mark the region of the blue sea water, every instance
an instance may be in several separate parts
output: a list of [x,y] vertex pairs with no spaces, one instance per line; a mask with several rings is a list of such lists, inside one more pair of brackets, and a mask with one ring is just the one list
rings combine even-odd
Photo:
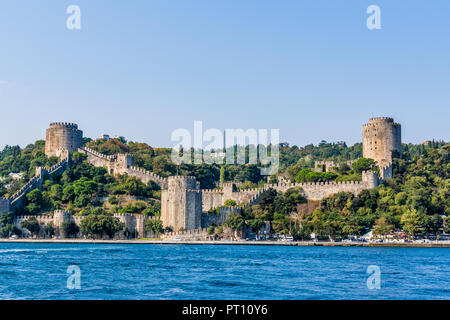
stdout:
[[[102,244],[68,244],[0,243],[0,299],[226,299],[450,299],[450,248],[377,248],[355,247],[320,247],[200,245]],[[80,289],[67,289],[68,266],[77,265],[81,270]],[[381,281],[380,289],[368,289],[367,280],[369,276],[366,272],[369,265],[379,266]]]

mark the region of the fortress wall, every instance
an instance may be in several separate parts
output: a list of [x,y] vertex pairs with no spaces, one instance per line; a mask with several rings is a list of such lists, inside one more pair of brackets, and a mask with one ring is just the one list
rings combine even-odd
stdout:
[[175,190],[168,188],[170,189],[162,190],[161,203],[161,219],[163,222],[163,227],[170,227],[177,231],[182,228],[185,229],[186,216],[186,192],[181,190]]
[[41,188],[43,179],[42,175],[39,175],[34,177],[27,182],[24,186],[9,198],[10,204],[11,209],[15,210],[23,205],[23,201],[27,193],[37,188]]
[[208,240],[210,236],[208,235],[207,230],[206,228],[200,228],[198,229],[190,230],[175,232],[167,233],[162,235],[163,240],[171,240],[180,239],[186,241],[197,241]]
[[357,195],[362,191],[368,188],[368,184],[364,182],[356,181],[352,181],[348,182],[330,182],[308,183],[300,183],[286,184],[270,185],[266,186],[269,188],[273,188],[279,192],[286,192],[289,188],[301,187],[303,191],[304,196],[309,200],[317,201],[336,193],[343,192],[350,192]]
[[358,195],[362,190],[366,189],[365,185],[361,183],[357,182],[349,182],[351,183],[333,184],[313,184],[302,187],[306,198],[310,200],[320,200],[333,194],[341,192],[350,192],[354,194],[354,195]]
[[[67,156],[69,157],[63,159],[58,163],[52,167],[48,168],[48,169],[41,167],[40,168],[42,174],[47,174],[51,176],[53,175],[60,174],[70,166],[70,156]],[[40,167],[36,168],[39,169],[39,168]]]
[[210,210],[218,207],[224,204],[225,201],[223,192],[214,190],[202,190],[202,211],[206,212]]
[[317,172],[334,172],[333,168],[341,166],[339,165],[342,164],[346,164],[350,167],[352,167],[352,164],[357,160],[349,160],[347,161],[340,162],[328,161],[315,161],[315,166],[314,170]]
[[188,190],[186,193],[186,200],[185,227],[183,227],[187,230],[201,228],[202,208],[202,195],[201,191],[197,190]]
[[237,192],[233,192],[231,195],[231,199],[235,201],[239,204],[241,203],[250,201],[250,199],[254,197],[260,193],[262,191],[259,189],[249,189],[247,190],[241,190]]
[[96,167],[104,167],[108,169],[108,172],[110,172],[111,163],[109,160],[99,157],[94,154],[88,152],[84,154],[88,155],[87,156],[87,162]]
[[169,205],[169,197],[168,190],[166,189],[161,191],[161,219],[163,222],[163,227],[171,226],[170,225]]
[[253,197],[257,195],[261,191],[258,189],[254,189],[235,191],[228,190],[224,189],[223,191],[215,190],[202,190],[202,209],[205,213],[210,210],[224,205],[225,201],[230,199],[235,201],[238,204],[247,202]]
[[390,165],[380,167],[380,178],[383,180],[394,177],[393,176],[393,166],[392,164],[388,164]]
[[51,123],[49,128],[46,131],[45,154],[49,157],[53,156],[60,157],[63,151],[75,151],[82,146],[82,140],[83,134],[81,130],[78,130],[78,126],[73,123],[66,123],[59,122],[55,123]]
[[142,168],[134,166],[134,160],[133,156],[126,154],[119,154],[112,156],[108,156],[100,153],[94,150],[87,148],[80,148],[79,151],[87,155],[87,161],[92,165],[98,167],[105,167],[110,174],[117,174],[121,175],[126,174],[135,177],[147,185],[151,181],[156,182],[162,189],[167,188],[167,179],[157,175]]
[[87,162],[96,167],[103,167],[107,169],[108,173],[112,173],[111,171],[113,168],[112,163],[116,157],[112,156],[107,156],[100,153],[92,149],[88,148],[80,148],[79,147],[78,152],[83,153],[87,155]]
[[61,223],[58,223],[58,218],[54,215],[32,215],[30,216],[15,216],[14,220],[14,224],[17,228],[21,229],[20,225],[22,221],[29,220],[33,218],[35,218],[41,226],[42,228],[50,223],[53,223],[55,228],[61,228]]
[[202,192],[198,183],[194,177],[178,176],[173,176],[168,178],[168,188],[162,190],[161,203],[161,218],[164,227],[171,227],[176,231],[183,229],[193,229],[201,227],[202,199]]
[[152,220],[159,220],[159,218],[157,217],[148,217],[148,218],[141,214],[125,214],[117,213],[113,215],[120,220],[120,222],[124,223],[127,230],[132,233],[136,230],[138,238],[139,237],[145,237],[149,236],[152,237],[157,236],[152,232],[146,232],[145,229],[145,222],[147,219]]
[[[19,228],[22,221],[27,220],[34,218],[43,226],[44,226],[52,222],[56,228],[61,228],[63,223],[63,222],[72,220],[79,228],[85,216],[71,216],[68,211],[60,210],[55,210],[53,215],[42,215],[20,216],[16,216],[14,220],[14,224]],[[153,217],[147,218],[140,214],[114,214],[114,217],[118,218],[120,222],[124,223],[126,228],[131,232],[132,232],[136,229],[139,237],[143,237],[147,235],[145,231],[145,219],[158,219],[157,217]],[[154,236],[153,232],[150,232],[149,235]]]
[[157,184],[162,188],[167,188],[167,179],[166,179],[146,170],[141,168],[132,166],[124,170],[124,173],[128,174],[129,176],[133,176],[140,180],[144,183],[147,184],[151,181],[155,182]]
[[63,171],[69,166],[70,160],[69,158],[63,158],[59,163],[52,167],[48,169],[41,167],[36,168],[36,172],[35,176],[31,179],[19,190],[8,199],[10,203],[10,209],[16,209],[23,205],[23,201],[27,193],[35,189],[41,189],[43,180],[45,175],[47,174],[51,176],[55,174],[61,173]]
[[202,228],[206,228],[214,224],[215,225],[220,225],[224,223],[230,214],[235,213],[241,213],[242,209],[239,207],[220,207],[219,212],[219,214],[215,213],[216,212],[212,213],[203,212],[201,219],[201,226]]

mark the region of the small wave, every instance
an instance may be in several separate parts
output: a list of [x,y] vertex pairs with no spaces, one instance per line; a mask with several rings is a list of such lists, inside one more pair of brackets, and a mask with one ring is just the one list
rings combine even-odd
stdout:
[[0,249],[0,254],[3,253],[46,253],[51,252],[70,251],[80,251],[84,249],[74,248],[68,248],[48,249],[42,249],[44,248],[39,249],[35,248],[37,249]]
[[180,288],[173,288],[163,291],[163,295],[178,294],[183,294],[187,293],[186,291]]
[[239,284],[234,282],[219,280],[214,280],[209,282],[215,286],[232,287],[239,286]]

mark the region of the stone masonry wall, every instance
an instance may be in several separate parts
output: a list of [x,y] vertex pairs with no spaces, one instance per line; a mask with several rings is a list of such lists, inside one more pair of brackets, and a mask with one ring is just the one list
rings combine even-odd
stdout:
[[266,185],[265,188],[272,188],[280,192],[286,192],[288,189],[298,187],[302,188],[304,196],[309,200],[317,201],[334,194],[341,192],[350,192],[357,195],[364,190],[376,187],[380,183],[377,172],[363,172],[363,181],[328,182],[306,183],[282,183],[271,185]]
[[[14,220],[14,224],[19,228],[22,221],[32,219],[30,218],[35,218],[40,224],[44,226],[52,222],[56,228],[61,229],[63,222],[73,220],[78,227],[80,227],[82,222],[85,217],[83,216],[71,216],[69,211],[62,210],[55,210],[53,215],[43,215],[21,216],[16,216]],[[146,219],[150,219],[154,220],[159,218],[155,217],[146,217],[140,214],[121,214],[117,213],[119,214],[114,214],[114,217],[118,218],[120,222],[124,223],[127,230],[132,233],[136,230],[138,237],[156,237],[152,232],[145,232],[145,223]]]
[[54,123],[51,123],[49,128],[46,131],[45,154],[49,157],[53,156],[60,157],[63,151],[75,151],[82,146],[82,140],[83,134],[81,130],[78,130],[78,125],[73,123],[67,123],[58,122]]
[[237,190],[224,187],[222,190],[214,190],[202,189],[202,210],[206,212],[210,210],[224,205],[225,201],[230,199],[235,201],[238,204],[244,203],[249,201],[253,197],[259,193],[259,189]]
[[117,174],[121,175],[126,174],[137,178],[146,184],[152,181],[159,185],[162,189],[167,188],[167,179],[159,176],[142,168],[136,167],[134,165],[134,159],[132,155],[126,154],[120,154],[109,156],[102,154],[92,149],[84,147],[86,148],[80,148],[78,151],[87,155],[87,161],[92,165],[98,167],[105,167],[110,174]]
[[400,124],[394,122],[393,118],[383,117],[376,118],[371,118],[368,124],[363,125],[363,157],[374,159],[379,166],[388,166],[392,161],[392,154],[394,151],[401,152],[401,128]]
[[201,219],[201,226],[202,228],[206,228],[212,225],[220,225],[224,223],[230,214],[235,213],[241,213],[242,209],[239,207],[220,207],[219,210],[219,214],[218,214],[214,212],[210,213],[206,212],[203,212]]
[[199,184],[194,177],[178,176],[173,176],[168,178],[168,188],[162,190],[161,201],[161,218],[164,227],[170,227],[177,231],[181,229],[193,229],[201,227],[202,197]]
[[57,164],[50,168],[37,167],[35,176],[31,179],[20,189],[14,194],[8,198],[10,205],[10,209],[14,210],[18,208],[23,205],[23,201],[27,193],[37,188],[39,189],[42,187],[42,183],[45,175],[51,175],[58,174],[65,170],[66,168],[70,166],[70,157],[68,157],[63,159]]

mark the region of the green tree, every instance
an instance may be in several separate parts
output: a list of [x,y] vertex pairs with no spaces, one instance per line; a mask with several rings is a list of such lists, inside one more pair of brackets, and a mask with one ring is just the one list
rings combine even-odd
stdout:
[[401,216],[401,224],[403,229],[408,235],[412,236],[416,235],[420,228],[422,224],[421,223],[421,214],[415,209],[407,209],[405,213]]
[[304,169],[300,171],[299,171],[295,179],[297,183],[298,182],[318,182],[322,181],[322,182],[334,180],[338,177],[338,174],[337,174],[333,172],[317,172],[311,169]]
[[159,220],[148,219],[145,223],[145,230],[149,232],[150,231],[151,231],[158,235],[164,232],[162,221],[158,219]]
[[9,237],[12,235],[15,235],[20,236],[21,234],[21,230],[15,226],[14,221],[14,213],[10,212],[7,213],[3,215],[0,215],[0,227],[1,225],[0,232],[0,236],[4,238]]
[[362,171],[369,171],[374,169],[375,167],[375,161],[372,159],[365,158],[361,158],[352,163],[353,170],[358,173],[362,173]]
[[212,225],[208,227],[207,231],[208,235],[213,235],[215,232],[215,227]]
[[50,196],[51,196],[53,200],[60,200],[62,199],[62,195],[63,193],[61,185],[55,184],[50,187]]
[[44,231],[47,236],[52,237],[54,235],[56,230],[54,225],[53,222],[49,222],[44,228]]
[[28,203],[33,203],[40,206],[41,205],[42,205],[43,198],[42,193],[39,189],[35,189],[35,190],[30,191],[26,196]]
[[109,203],[115,205],[113,204],[118,204],[119,202],[118,198],[116,197],[118,196],[112,195],[108,198],[108,201]]
[[79,228],[75,223],[74,221],[70,220],[68,221],[64,221],[61,226],[61,230],[60,230],[64,238],[72,237],[77,235],[80,229]]
[[224,224],[226,226],[230,228],[233,232],[236,231],[242,230],[245,224],[245,222],[243,218],[240,214],[234,213],[230,215],[229,215],[226,220]]
[[372,230],[374,235],[379,235],[383,236],[385,235],[393,232],[395,228],[393,224],[389,223],[389,221],[384,217],[382,217],[376,220],[374,228]]
[[437,234],[443,226],[443,220],[439,214],[435,214],[428,219],[427,220],[426,225],[425,227],[427,232],[434,234]]
[[81,231],[84,235],[94,237],[98,237],[102,238],[106,234],[109,238],[113,238],[116,233],[122,230],[125,230],[125,224],[121,222],[118,218],[108,215],[98,215],[92,214],[87,216],[82,220],[81,225]]
[[252,229],[253,232],[258,232],[261,228],[265,226],[265,222],[263,220],[259,219],[252,219],[247,221],[248,226]]
[[448,217],[445,217],[444,222],[444,232],[448,234],[449,232],[450,234],[450,217],[446,216]]
[[23,228],[26,229],[33,235],[37,237],[41,229],[41,227],[39,223],[35,217],[29,219],[21,221],[20,225],[22,229]]
[[224,206],[227,207],[233,207],[237,206],[237,205],[236,201],[235,201],[231,199],[227,199],[224,203]]

